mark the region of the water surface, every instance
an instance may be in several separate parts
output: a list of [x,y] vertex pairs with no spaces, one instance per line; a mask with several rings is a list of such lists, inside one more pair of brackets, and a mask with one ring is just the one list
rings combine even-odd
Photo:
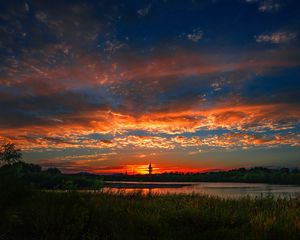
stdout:
[[[222,197],[223,198],[238,198],[247,196],[256,197],[266,197],[271,196],[276,197],[300,197],[300,186],[290,185],[260,184],[262,183],[223,183],[201,182],[172,182],[168,183],[164,182],[127,182],[109,182],[111,186],[104,189],[106,191],[130,193],[130,192],[139,191],[145,194],[193,194],[191,193]],[[114,187],[114,184],[125,184],[121,187]],[[150,186],[146,188],[142,186],[146,185],[145,184]]]

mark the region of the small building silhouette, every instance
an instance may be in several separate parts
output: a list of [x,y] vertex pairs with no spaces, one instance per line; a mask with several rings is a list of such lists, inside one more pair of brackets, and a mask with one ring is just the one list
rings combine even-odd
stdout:
[[153,169],[152,164],[151,166],[151,161],[148,167],[148,174],[151,175],[152,175]]

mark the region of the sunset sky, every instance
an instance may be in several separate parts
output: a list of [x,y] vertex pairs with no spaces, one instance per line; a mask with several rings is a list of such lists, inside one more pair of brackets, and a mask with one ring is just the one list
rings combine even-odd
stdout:
[[294,0],[144,0],[54,1],[4,1],[0,5],[0,142],[11,141],[23,150],[24,161],[40,164],[45,167],[57,167],[66,172],[123,173],[142,173],[149,162],[153,162],[154,172],[173,171],[203,171],[257,166],[274,167],[300,167],[300,1]]

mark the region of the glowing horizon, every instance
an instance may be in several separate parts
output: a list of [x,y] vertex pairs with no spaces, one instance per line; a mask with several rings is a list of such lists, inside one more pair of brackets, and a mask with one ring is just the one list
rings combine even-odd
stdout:
[[178,1],[62,1],[55,5],[49,1],[24,1],[0,3],[1,28],[2,34],[0,41],[1,58],[0,69],[0,142],[11,141],[23,150],[25,161],[40,164],[44,167],[57,167],[66,172],[119,173],[130,172],[134,168],[136,172],[145,173],[144,167],[152,161],[157,172],[175,171],[191,172],[259,166],[272,167],[300,167],[300,32],[300,1],[292,0],[287,2],[280,0]]

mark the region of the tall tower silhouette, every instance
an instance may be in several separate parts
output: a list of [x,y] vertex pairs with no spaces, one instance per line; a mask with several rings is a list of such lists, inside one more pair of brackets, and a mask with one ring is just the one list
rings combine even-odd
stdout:
[[153,168],[151,164],[151,161],[148,167],[148,171],[149,175],[152,175]]

